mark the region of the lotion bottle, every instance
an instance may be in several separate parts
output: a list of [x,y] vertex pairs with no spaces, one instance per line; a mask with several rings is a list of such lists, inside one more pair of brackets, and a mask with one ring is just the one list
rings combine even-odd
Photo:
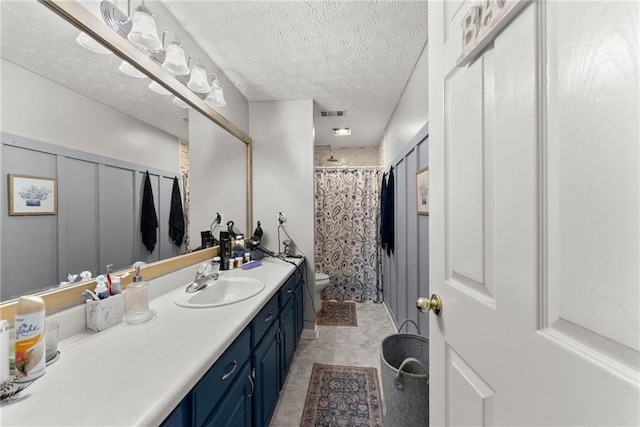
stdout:
[[42,298],[35,296],[24,296],[19,299],[16,307],[15,324],[16,341],[15,342],[15,368],[17,377],[16,382],[29,382],[45,374],[46,367],[45,346],[45,304]]

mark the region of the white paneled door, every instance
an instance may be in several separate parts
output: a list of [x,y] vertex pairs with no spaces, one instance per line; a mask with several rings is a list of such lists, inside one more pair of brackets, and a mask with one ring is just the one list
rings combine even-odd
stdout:
[[[442,313],[430,318],[430,421],[432,425],[640,425],[640,230],[639,1],[529,1],[501,22],[495,18],[514,2],[494,0],[430,2],[429,14],[430,208],[430,287],[442,300]],[[463,48],[484,41],[471,61],[464,61]]]

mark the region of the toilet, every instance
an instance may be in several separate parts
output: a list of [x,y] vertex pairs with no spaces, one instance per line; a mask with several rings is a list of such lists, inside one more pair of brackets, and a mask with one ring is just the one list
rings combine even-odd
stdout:
[[329,285],[329,275],[322,273],[315,273],[314,300],[314,307],[316,312],[320,311],[322,304],[322,293],[323,289]]

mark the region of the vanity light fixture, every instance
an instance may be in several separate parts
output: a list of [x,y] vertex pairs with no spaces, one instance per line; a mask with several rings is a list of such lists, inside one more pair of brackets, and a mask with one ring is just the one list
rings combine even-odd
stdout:
[[146,75],[137,69],[128,62],[124,60],[123,60],[119,66],[119,70],[123,73],[131,77],[142,79],[147,77]]
[[148,87],[152,91],[161,95],[171,95],[172,93],[166,89],[154,80],[152,80]]
[[84,32],[80,32],[76,39],[77,43],[86,49],[91,51],[95,53],[107,55],[112,53],[112,52],[94,39],[90,36]]
[[165,48],[165,58],[162,64],[163,69],[174,75],[181,76],[189,75],[189,69],[183,48],[174,31],[168,29],[163,32],[163,46],[165,46],[165,34],[170,31],[174,36],[174,40],[169,43]]
[[176,96],[174,96],[174,98],[172,100],[172,104],[180,108],[191,108],[188,104],[181,99]]
[[350,128],[333,128],[333,136],[347,136],[351,135],[351,131]]
[[212,80],[211,85],[211,91],[205,100],[206,103],[213,107],[222,107],[226,105],[226,101],[224,97],[224,93],[216,74],[214,73],[210,73],[209,76],[214,76],[214,80]]
[[151,12],[144,4],[144,0],[142,0],[142,4],[137,7],[131,19],[132,23],[132,27],[127,37],[134,45],[141,47],[150,51],[157,51],[162,49],[163,45],[159,37],[156,23]]
[[198,60],[191,68],[191,72],[189,80],[187,83],[187,87],[194,92],[204,94],[208,93],[212,90],[207,80],[207,74],[204,66],[199,63],[199,59],[196,55],[190,55],[189,60],[194,57],[198,59]]

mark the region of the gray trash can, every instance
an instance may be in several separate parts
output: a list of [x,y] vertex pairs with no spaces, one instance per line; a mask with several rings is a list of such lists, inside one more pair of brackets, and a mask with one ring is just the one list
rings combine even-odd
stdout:
[[381,371],[384,397],[383,402],[384,427],[400,427],[429,426],[429,381],[428,370],[429,344],[428,339],[422,336],[408,333],[401,333],[403,326],[408,322],[413,323],[420,334],[418,326],[411,320],[407,319],[401,324],[397,334],[390,335],[383,340],[381,352]]

